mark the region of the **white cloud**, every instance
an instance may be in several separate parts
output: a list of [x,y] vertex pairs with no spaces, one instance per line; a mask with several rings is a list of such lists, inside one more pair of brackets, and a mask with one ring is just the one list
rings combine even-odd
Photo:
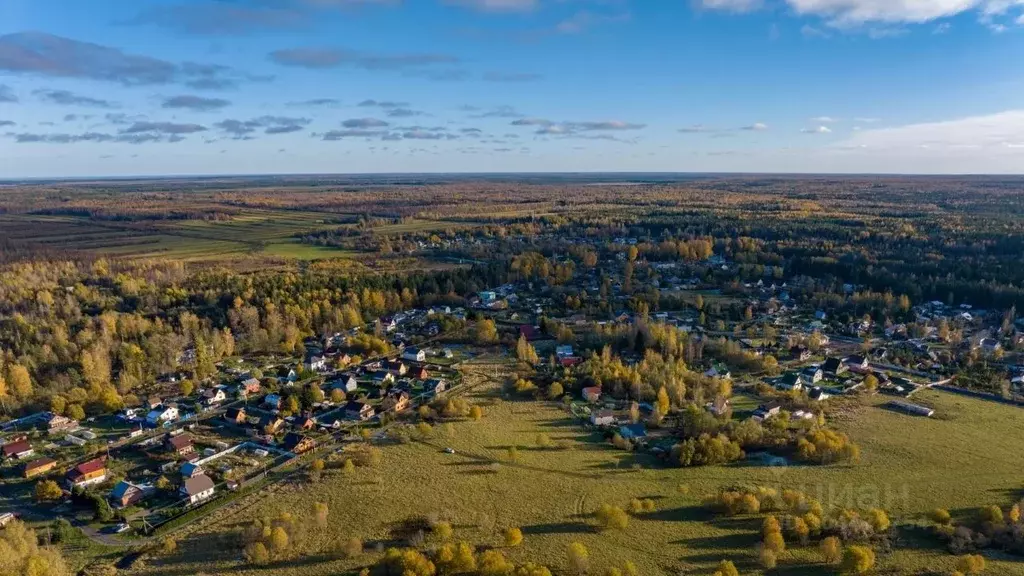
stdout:
[[809,134],[828,134],[832,132],[832,130],[826,126],[822,125],[814,128],[805,128],[801,130],[802,133]]
[[446,0],[446,3],[486,12],[524,12],[532,10],[538,5],[538,0]]
[[1017,18],[1016,22],[1019,26],[1020,25],[1024,26],[1024,14],[1022,14]]
[[821,124],[825,124],[834,123],[838,121],[838,120],[832,117],[826,116],[815,117],[810,119],[811,122]]
[[853,144],[875,150],[897,151],[926,146],[930,149],[948,150],[955,149],[997,149],[1012,144],[1024,142],[1024,110],[1014,110],[990,115],[970,117],[954,120],[915,124],[897,127],[870,129],[863,130],[851,136],[844,144]]
[[740,13],[752,11],[760,8],[763,4],[762,0],[699,0],[700,5],[707,9],[728,11]]
[[813,26],[805,24],[801,29],[801,33],[804,37],[811,38],[828,38],[831,36],[826,32]]
[[768,125],[760,122],[758,122],[748,126],[745,126],[741,129],[749,131],[765,131],[769,129]]
[[[970,11],[978,11],[983,18],[1006,13],[1012,7],[1024,5],[1024,0],[784,0],[798,15],[823,17],[830,25],[838,27],[851,27],[871,22],[878,23],[921,23],[938,20]],[[750,0],[698,0],[704,8],[734,11],[747,11],[758,7],[761,3]]]
[[854,119],[856,122],[872,124],[872,123],[876,123],[882,121],[878,118],[870,117],[859,117]]

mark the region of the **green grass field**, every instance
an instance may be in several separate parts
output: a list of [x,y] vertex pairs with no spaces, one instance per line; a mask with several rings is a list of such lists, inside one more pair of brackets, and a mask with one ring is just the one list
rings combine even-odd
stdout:
[[[447,518],[455,528],[455,537],[479,545],[501,545],[500,530],[511,525],[521,527],[526,539],[521,547],[507,551],[514,562],[538,561],[556,568],[565,568],[565,547],[574,540],[584,543],[591,552],[591,573],[602,573],[606,567],[632,559],[644,574],[710,573],[720,558],[734,559],[743,574],[759,574],[755,550],[760,517],[718,518],[701,506],[701,496],[738,483],[801,488],[830,507],[886,507],[895,523],[912,525],[937,505],[947,507],[956,515],[969,515],[984,504],[1008,505],[1017,498],[1020,485],[1018,447],[1019,409],[930,391],[915,399],[938,410],[933,420],[905,415],[884,408],[881,396],[849,414],[836,426],[850,433],[863,449],[863,461],[855,465],[777,468],[742,465],[685,469],[661,468],[651,458],[615,451],[571,420],[560,406],[546,403],[504,401],[491,390],[475,398],[487,411],[483,421],[456,424],[454,438],[386,447],[380,468],[360,468],[352,478],[332,472],[318,484],[294,485],[240,512],[216,518],[180,541],[178,554],[150,562],[143,573],[169,575],[200,573],[267,574],[242,563],[237,549],[225,549],[230,533],[250,520],[287,511],[306,516],[316,500],[326,502],[331,510],[327,528],[310,528],[299,558],[270,566],[274,574],[338,574],[374,561],[375,551],[354,560],[340,560],[328,553],[334,541],[359,536],[370,546],[393,539],[396,524],[415,517]],[[929,539],[906,530],[905,549],[879,557],[879,567],[887,574],[917,574],[925,570],[951,571],[954,559]],[[632,518],[625,532],[595,532],[590,516],[602,502],[624,506],[634,497],[654,498],[659,510],[652,515]],[[820,564],[816,549],[790,548],[772,574],[832,574],[832,569]],[[1024,564],[989,556],[990,574],[1024,574]],[[546,434],[565,449],[536,449],[537,435]],[[507,447],[519,446],[517,463],[506,462]],[[493,520],[494,528],[481,529],[481,514]],[[952,464],[970,474],[948,474]],[[679,484],[689,485],[689,495],[678,494]],[[444,455],[442,448],[453,447],[456,455]]]

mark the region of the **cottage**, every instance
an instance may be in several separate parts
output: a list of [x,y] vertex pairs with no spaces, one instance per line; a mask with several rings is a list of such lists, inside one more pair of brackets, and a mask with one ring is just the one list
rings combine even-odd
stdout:
[[770,402],[761,405],[753,412],[752,417],[756,420],[761,421],[777,415],[781,412],[781,405],[777,402]]
[[260,381],[255,378],[251,377],[244,380],[239,384],[238,391],[240,396],[247,397],[247,396],[260,393],[261,388]]
[[303,365],[304,369],[310,372],[321,372],[327,370],[327,361],[326,357],[319,355],[308,355],[305,359]]
[[583,400],[589,403],[595,403],[600,400],[601,394],[601,387],[589,387],[582,390],[582,396]]
[[793,373],[787,373],[778,378],[775,382],[775,388],[782,391],[794,391],[792,390],[800,391],[803,387],[803,382],[799,374]]
[[17,441],[7,443],[2,446],[2,451],[4,458],[11,459],[23,459],[33,455],[34,450],[28,440],[22,439]]
[[264,397],[262,404],[266,407],[272,409],[280,409],[282,401],[282,397],[278,394],[269,394]]
[[591,412],[590,421],[592,425],[599,426],[603,426],[614,425],[616,420],[614,414],[611,410],[595,410]]
[[107,474],[106,461],[105,457],[100,457],[88,461],[78,465],[68,472],[66,479],[71,488],[83,488],[92,485],[102,483],[106,478]]
[[424,384],[424,388],[425,392],[435,395],[443,393],[447,388],[447,382],[443,379],[435,378],[427,380]]
[[196,504],[204,501],[212,497],[215,492],[215,485],[213,480],[205,474],[202,474],[185,480],[179,492],[183,497],[188,499],[190,504]]
[[410,396],[406,391],[400,390],[395,390],[388,393],[384,399],[381,406],[384,411],[392,411],[396,413],[406,410],[410,407]]
[[408,372],[408,366],[400,360],[388,360],[383,363],[382,369],[393,375],[391,378],[403,376]]
[[23,469],[23,477],[27,479],[39,476],[49,472],[56,466],[57,461],[51,458],[43,457],[26,463]]
[[162,405],[162,399],[158,396],[154,395],[150,395],[146,400],[144,405],[150,410],[155,410]]
[[280,432],[283,428],[285,424],[284,420],[276,416],[268,415],[261,418],[259,424],[259,429],[263,432],[270,435],[274,435]]
[[44,415],[43,420],[45,429],[48,434],[56,434],[72,430],[77,429],[79,425],[78,421],[72,419],[64,416],[58,415],[49,412]]
[[109,495],[109,499],[114,506],[120,508],[125,508],[136,504],[144,499],[150,491],[139,486],[126,481],[121,481],[112,489]]
[[190,434],[177,434],[179,435],[169,436],[165,442],[165,446],[168,451],[180,456],[191,454],[195,451],[193,439]]
[[165,423],[176,421],[179,417],[179,409],[175,406],[162,406],[162,405],[148,412],[146,419],[147,423],[151,426],[159,426]]
[[810,366],[803,369],[800,374],[800,378],[805,386],[816,384],[822,380],[824,376],[822,369],[816,366]]
[[843,361],[851,370],[862,373],[867,371],[871,367],[867,357],[858,355],[853,355]]
[[562,358],[573,357],[574,353],[573,347],[570,345],[559,345],[556,349],[556,355],[558,358]]
[[374,373],[371,377],[373,384],[379,387],[382,387],[395,382],[396,379],[394,374],[391,372],[383,371],[379,371]]
[[425,362],[426,358],[426,354],[424,350],[414,347],[410,347],[405,349],[402,354],[402,359],[412,362]]
[[358,388],[358,382],[354,376],[350,375],[344,375],[341,379],[335,380],[330,383],[330,390],[339,389],[346,393],[350,393],[356,391]]
[[730,400],[720,395],[715,398],[715,400],[707,405],[707,409],[714,415],[719,417],[724,416],[730,411]]
[[236,424],[244,424],[247,420],[247,415],[244,407],[240,408],[230,408],[225,411],[224,418],[227,421]]
[[417,380],[425,380],[429,378],[429,373],[425,367],[420,367],[415,369],[414,369],[410,375],[413,378]]
[[826,390],[821,387],[814,387],[809,391],[808,395],[810,399],[818,401],[822,401],[827,399],[831,396]]
[[348,419],[353,420],[358,420],[363,421],[368,420],[374,416],[375,412],[373,407],[366,403],[358,401],[349,401],[345,407],[345,414]]
[[828,374],[835,376],[842,375],[848,371],[849,367],[846,363],[847,358],[842,359],[833,357],[829,357],[822,366],[823,371]]
[[284,383],[294,383],[298,378],[298,374],[295,369],[288,366],[282,366],[278,371],[278,378],[279,382]]
[[731,379],[731,373],[727,367],[720,364],[715,364],[703,374],[709,378],[716,378]]
[[811,358],[811,352],[808,348],[801,346],[793,346],[790,350],[790,356],[794,359],[800,361],[805,361]]
[[294,428],[301,431],[306,431],[314,429],[316,426],[316,422],[314,418],[308,415],[306,416],[302,416],[296,419],[293,424]]
[[314,449],[316,445],[315,440],[311,437],[295,433],[288,433],[283,440],[282,445],[285,450],[294,454],[302,454]]
[[208,406],[214,406],[226,400],[227,396],[223,388],[219,387],[205,390],[202,395],[204,404]]

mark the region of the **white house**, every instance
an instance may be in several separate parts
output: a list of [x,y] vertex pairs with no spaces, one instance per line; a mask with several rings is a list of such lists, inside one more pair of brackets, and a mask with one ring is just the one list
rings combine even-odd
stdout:
[[824,376],[823,372],[820,367],[810,366],[801,371],[800,376],[804,385],[809,386],[816,384],[822,380]]
[[311,372],[320,372],[326,370],[327,366],[327,362],[325,356],[312,355],[307,357],[304,363],[304,367]]
[[591,413],[590,422],[596,426],[600,426],[613,425],[615,422],[615,418],[614,413],[610,410],[596,410]]
[[330,389],[340,389],[347,393],[356,391],[358,388],[358,383],[355,377],[350,375],[344,376],[341,379],[333,381],[330,385]]
[[206,390],[203,394],[203,402],[209,406],[214,406],[226,400],[227,396],[223,388],[218,387]]
[[402,358],[403,360],[419,362],[425,362],[426,358],[426,354],[424,350],[414,347],[410,347],[405,349],[402,354]]
[[179,412],[177,406],[160,406],[148,413],[146,417],[147,422],[151,425],[156,426],[166,422],[170,422],[179,419]]
[[212,497],[215,492],[215,483],[210,477],[204,474],[201,474],[185,479],[179,492],[183,497],[188,499],[190,504],[196,504],[204,501]]

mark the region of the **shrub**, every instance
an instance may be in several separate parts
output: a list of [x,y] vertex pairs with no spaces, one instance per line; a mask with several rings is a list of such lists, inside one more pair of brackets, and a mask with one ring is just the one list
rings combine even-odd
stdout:
[[785,551],[785,542],[781,532],[772,532],[764,536],[763,543],[764,548],[771,551],[776,554],[779,554]]
[[510,563],[500,550],[491,549],[481,553],[478,559],[478,568],[480,576],[501,576],[511,574],[514,569],[514,565]]
[[270,555],[265,545],[261,542],[255,542],[247,546],[243,555],[248,563],[256,565],[264,565],[269,561]]
[[804,437],[800,438],[797,444],[797,458],[802,461],[824,464],[846,461],[859,461],[860,448],[848,438],[845,434],[823,428],[817,428],[807,433]]
[[849,574],[865,574],[873,568],[875,561],[875,553],[870,547],[854,545],[847,548],[843,554],[842,567],[843,572]]
[[1003,513],[1000,507],[994,505],[981,508],[979,511],[979,519],[984,523],[989,523],[999,525],[1003,523]]
[[599,525],[602,529],[609,530],[622,530],[627,527],[629,517],[623,509],[607,504],[602,504],[599,508],[595,515]]
[[843,553],[841,541],[836,536],[830,536],[824,539],[823,539],[820,545],[820,549],[824,562],[830,564],[834,564],[840,562]]
[[891,524],[889,518],[884,510],[877,508],[872,508],[868,513],[868,521],[876,533],[884,532],[888,530]]
[[589,552],[583,544],[578,542],[573,542],[568,546],[567,553],[568,564],[570,571],[578,574],[582,574],[586,573],[589,565]]
[[965,574],[971,575],[981,573],[985,568],[985,560],[983,556],[979,555],[966,555],[959,558],[956,564],[957,570]]
[[775,568],[777,564],[777,556],[775,552],[764,547],[760,547],[759,552],[759,561],[762,567],[769,570]]
[[950,513],[945,509],[940,508],[936,508],[929,515],[932,521],[938,524],[947,525],[951,523],[952,519]]
[[506,546],[511,547],[519,546],[523,540],[523,535],[521,530],[516,527],[510,527],[505,531],[505,535],[504,537]]
[[713,576],[739,576],[739,573],[734,564],[730,561],[722,560],[718,566]]
[[439,539],[444,540],[448,540],[452,538],[453,534],[453,529],[450,523],[446,522],[438,522],[432,527],[433,532]]

